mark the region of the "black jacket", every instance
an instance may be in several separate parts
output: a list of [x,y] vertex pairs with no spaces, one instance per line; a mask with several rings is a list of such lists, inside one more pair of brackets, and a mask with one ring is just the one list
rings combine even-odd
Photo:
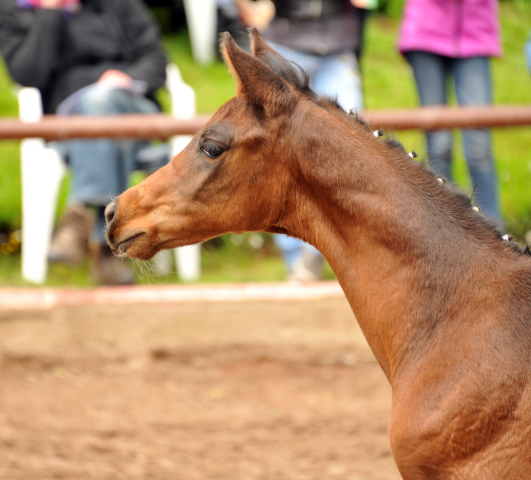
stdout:
[[75,91],[98,80],[102,73],[109,69],[121,70],[136,80],[146,81],[149,87],[146,96],[153,98],[154,92],[164,85],[165,77],[166,58],[160,45],[158,27],[141,0],[82,0],[82,9],[77,15],[68,15],[59,10],[19,8],[14,0],[0,0],[0,50],[12,78],[20,85],[37,87],[42,92],[44,113],[54,113],[58,104]]
[[345,51],[355,51],[358,55],[361,48],[364,13],[361,9],[354,7],[349,0],[272,0],[276,8],[276,15],[264,34],[265,38],[270,41],[296,50],[316,55],[324,55],[335,54]]

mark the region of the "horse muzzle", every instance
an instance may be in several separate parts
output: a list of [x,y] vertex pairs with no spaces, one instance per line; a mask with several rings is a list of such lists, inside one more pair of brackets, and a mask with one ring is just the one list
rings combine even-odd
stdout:
[[119,228],[120,222],[117,221],[118,215],[118,199],[116,199],[108,204],[105,210],[105,217],[107,225],[106,234],[108,244],[115,254],[122,255],[127,255],[140,258],[147,255],[140,255],[137,253],[130,251],[137,248],[131,248],[138,238],[145,236],[147,232],[141,229],[137,228],[130,229],[126,228]]
[[117,246],[115,241],[115,237],[113,232],[115,220],[116,212],[117,212],[118,204],[117,200],[114,200],[108,204],[105,209],[106,231],[106,235],[107,241],[112,250],[116,252]]

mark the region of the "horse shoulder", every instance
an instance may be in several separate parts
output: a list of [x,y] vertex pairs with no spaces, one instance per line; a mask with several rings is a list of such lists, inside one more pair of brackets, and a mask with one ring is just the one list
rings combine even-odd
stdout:
[[465,381],[452,389],[442,389],[433,392],[429,400],[423,395],[421,400],[409,397],[409,404],[405,409],[393,398],[393,409],[390,425],[390,442],[397,465],[404,478],[433,479],[452,479],[531,478],[531,424],[529,420],[531,413],[531,390],[529,383],[522,385],[521,379],[498,384],[487,390],[479,388],[471,394],[468,390],[472,387],[472,383]]
[[488,319],[465,341],[442,339],[439,345],[434,344],[431,354],[418,363],[419,367],[401,376],[399,386],[393,387],[393,404],[390,425],[390,439],[395,459],[404,478],[466,479],[509,478],[531,478],[531,344],[528,331],[522,335],[522,326],[530,325],[529,316],[525,322],[518,319],[506,319],[504,324]]

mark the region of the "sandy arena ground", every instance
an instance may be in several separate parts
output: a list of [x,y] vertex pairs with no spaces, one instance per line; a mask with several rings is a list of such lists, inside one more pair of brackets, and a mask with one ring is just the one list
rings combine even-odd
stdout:
[[387,428],[390,406],[390,386],[374,359],[344,298],[338,296],[313,300],[263,299],[228,301],[180,301],[172,304],[74,305],[29,311],[0,308],[0,480],[66,479],[233,480],[400,480],[390,451]]

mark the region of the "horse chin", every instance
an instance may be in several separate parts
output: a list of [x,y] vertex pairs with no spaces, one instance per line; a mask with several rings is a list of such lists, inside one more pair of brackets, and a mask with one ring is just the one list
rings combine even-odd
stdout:
[[121,257],[127,257],[146,261],[151,259],[160,249],[153,245],[149,240],[146,235],[140,235],[123,242],[113,249],[116,256]]
[[127,256],[131,258],[138,259],[143,261],[147,261],[154,257],[157,252],[158,254],[158,250],[154,249],[143,249],[139,251],[136,249],[131,249],[127,252]]
[[128,256],[127,257],[144,261],[147,261],[154,257],[159,251],[189,245],[198,242],[182,241],[179,239],[171,239],[157,243],[146,234],[143,234],[133,238],[119,245],[117,249],[118,255]]

